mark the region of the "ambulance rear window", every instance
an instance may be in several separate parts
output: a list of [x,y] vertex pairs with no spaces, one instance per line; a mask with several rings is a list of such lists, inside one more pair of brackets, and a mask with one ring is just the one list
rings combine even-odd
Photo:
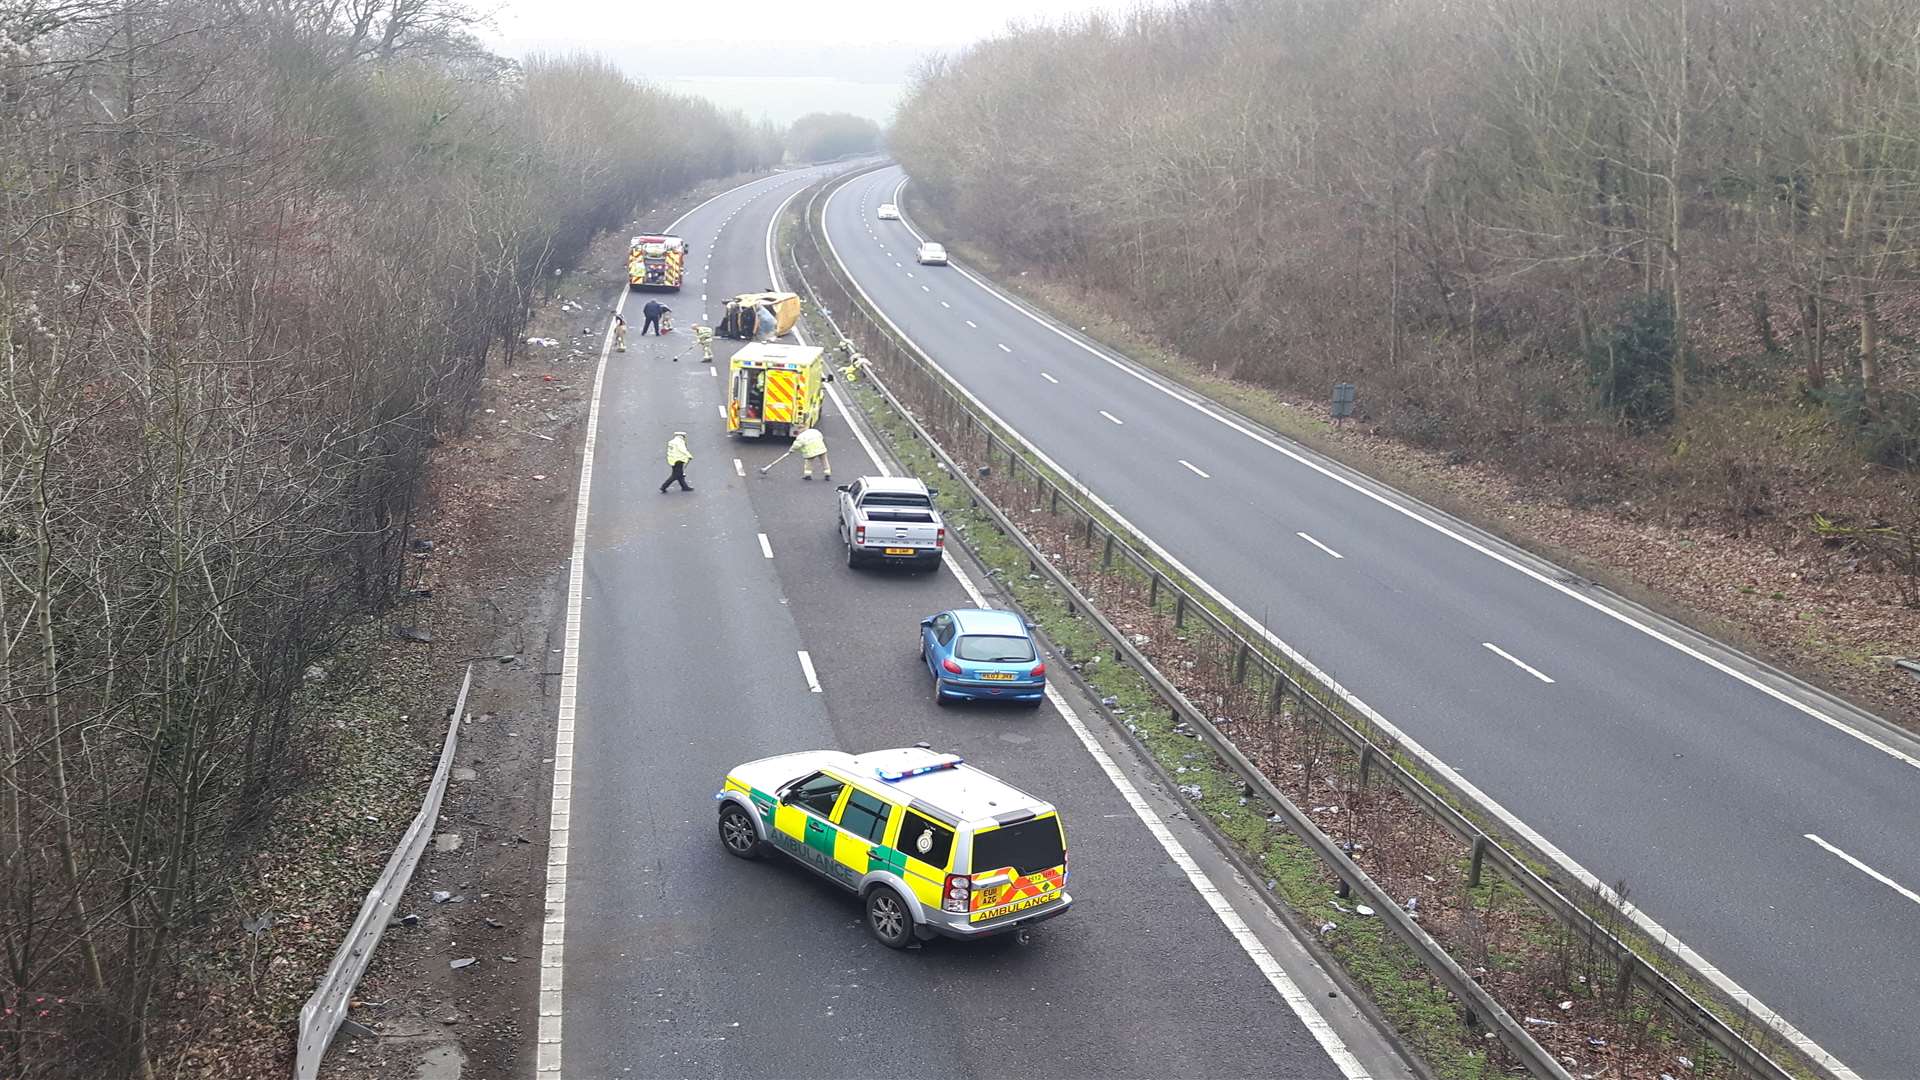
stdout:
[[975,834],[972,867],[972,873],[983,873],[1011,866],[1018,874],[1027,874],[1061,865],[1064,861],[1064,841],[1057,816],[1020,823]]

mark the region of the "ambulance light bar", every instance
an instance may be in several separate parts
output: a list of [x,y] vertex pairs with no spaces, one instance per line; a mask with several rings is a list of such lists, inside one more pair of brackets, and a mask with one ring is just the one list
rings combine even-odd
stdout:
[[954,768],[965,762],[958,754],[946,754],[929,763],[902,770],[891,770],[883,768],[876,768],[875,773],[883,782],[894,783],[914,777]]

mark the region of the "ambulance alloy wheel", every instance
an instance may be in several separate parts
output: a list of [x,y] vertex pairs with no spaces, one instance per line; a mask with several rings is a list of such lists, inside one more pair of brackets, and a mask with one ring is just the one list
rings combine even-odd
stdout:
[[894,890],[885,886],[876,886],[867,895],[866,914],[868,928],[878,941],[889,948],[905,949],[913,940],[913,921],[905,903]]
[[736,804],[726,803],[719,813],[718,830],[723,845],[731,855],[744,859],[757,859],[760,853],[760,843],[753,820]]

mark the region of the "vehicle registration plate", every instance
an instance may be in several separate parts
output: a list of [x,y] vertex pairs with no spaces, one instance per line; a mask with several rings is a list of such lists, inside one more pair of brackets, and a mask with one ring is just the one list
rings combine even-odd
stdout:
[[1015,675],[1011,673],[1001,672],[989,672],[981,674],[981,678],[985,680],[1000,681],[1011,681],[1015,679]]
[[1045,893],[1008,904],[970,913],[969,922],[978,922],[985,921],[1032,908],[1058,899],[1061,894],[1058,890],[1050,890]]
[[915,554],[915,549],[911,548],[897,547],[890,547],[885,549],[885,554],[891,556],[910,556]]

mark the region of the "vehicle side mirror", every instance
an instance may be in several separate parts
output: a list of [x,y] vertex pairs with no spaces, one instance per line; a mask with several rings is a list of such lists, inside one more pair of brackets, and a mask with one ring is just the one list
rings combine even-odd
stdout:
[[851,485],[844,484],[836,486],[836,490],[840,492],[849,492],[851,489]]
[[930,498],[937,497],[939,494],[939,489],[935,488],[929,488],[928,493]]
[[933,621],[933,617],[931,617],[921,619],[920,624],[923,628],[931,625]]
[[834,376],[830,371],[825,375],[824,380],[825,382],[830,383],[834,381]]

